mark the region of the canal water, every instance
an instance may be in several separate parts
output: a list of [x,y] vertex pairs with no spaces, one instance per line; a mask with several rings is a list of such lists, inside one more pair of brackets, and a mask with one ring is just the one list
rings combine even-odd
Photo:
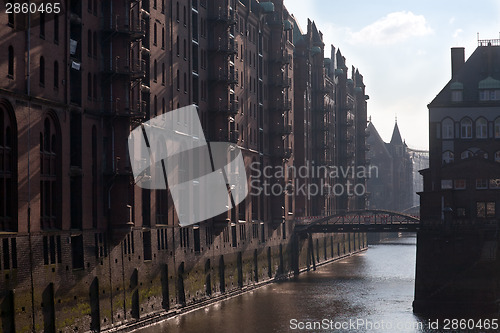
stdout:
[[161,332],[177,333],[202,332],[334,332],[439,332],[439,330],[430,330],[428,321],[413,314],[412,309],[414,285],[416,247],[416,237],[409,236],[384,242],[378,245],[371,245],[367,251],[324,266],[318,267],[317,271],[304,273],[289,281],[271,284],[250,292],[154,325],[137,331],[142,333]]

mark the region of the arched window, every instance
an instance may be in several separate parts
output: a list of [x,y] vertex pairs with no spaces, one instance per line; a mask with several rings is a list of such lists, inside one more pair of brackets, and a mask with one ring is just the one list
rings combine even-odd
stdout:
[[476,120],[476,138],[487,138],[488,134],[487,133],[487,127],[488,123],[486,119],[482,117]]
[[43,128],[40,134],[40,221],[42,229],[61,229],[60,180],[60,146],[61,144],[59,132],[53,119],[51,116],[46,116],[43,124]]
[[[168,193],[168,189],[163,189],[159,190],[156,190],[156,225],[168,225],[168,212],[169,206]],[[159,162],[155,164],[155,177],[164,178],[163,162]],[[160,143],[165,142],[161,139],[157,146],[157,156],[162,156],[165,152],[165,145]]]
[[500,163],[500,151],[496,151],[498,152],[495,152],[494,157],[495,162],[496,162]]
[[444,165],[445,164],[452,163],[454,160],[454,156],[453,152],[449,151],[445,151],[442,155],[442,160]]
[[89,28],[87,36],[88,50],[87,49],[88,53],[88,56],[91,57],[92,55],[92,33],[90,29]]
[[92,76],[90,72],[89,71],[87,78],[87,96],[90,101],[92,97]]
[[445,139],[453,139],[454,137],[454,124],[452,119],[448,118],[447,118],[443,120],[442,125],[442,138]]
[[165,70],[165,63],[162,63],[162,84],[165,85],[165,73],[166,75]]
[[157,43],[157,24],[155,21],[153,31],[153,43],[156,47]]
[[94,99],[97,99],[97,86],[98,84],[96,75],[94,73],[93,78],[93,95]]
[[55,14],[53,18],[54,20],[54,43],[57,44],[59,43],[59,15]]
[[494,124],[495,130],[495,138],[500,138],[500,118],[497,118],[495,121],[495,126]]
[[54,63],[54,73],[53,71],[54,77],[53,76],[54,84],[54,89],[56,89],[58,88],[59,74],[59,70],[58,63],[56,60]]
[[17,231],[17,166],[16,149],[17,137],[16,124],[12,113],[7,110],[4,106],[0,104],[0,194],[0,231]]
[[153,73],[154,73],[153,76],[154,74],[153,78],[154,82],[157,82],[157,62],[158,61],[154,60],[154,64]]
[[43,55],[41,58],[40,56],[39,71],[39,82],[41,86],[44,86],[45,82],[45,61]]
[[11,78],[15,77],[14,76],[14,50],[12,45],[11,44],[8,48],[8,76]]
[[45,37],[45,13],[41,11],[39,19],[40,31],[40,38],[44,39]]
[[163,50],[165,47],[165,29],[166,28],[162,27],[162,46],[161,46]]
[[157,106],[158,108],[157,103],[157,97],[155,94],[154,99],[154,116],[157,116]]
[[95,59],[97,56],[97,36],[96,32],[93,32],[93,55]]
[[469,150],[467,150],[461,153],[461,159],[465,159],[473,157],[474,154]]
[[176,77],[177,90],[179,91],[180,89],[180,72],[181,71],[177,70]]
[[461,120],[461,138],[472,138],[472,120],[468,118],[465,118]]

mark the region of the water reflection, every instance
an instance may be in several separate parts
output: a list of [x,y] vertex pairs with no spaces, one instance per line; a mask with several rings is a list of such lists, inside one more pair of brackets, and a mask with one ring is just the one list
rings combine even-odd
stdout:
[[[368,251],[329,265],[319,267],[317,271],[303,274],[293,280],[266,286],[254,291],[188,314],[140,330],[141,333],[158,332],[280,332],[298,331],[311,325],[311,331],[364,332],[441,332],[437,330],[429,330],[427,320],[416,317],[412,312],[414,285],[416,242],[416,237],[406,237],[370,247]],[[314,329],[314,321],[322,325]]]

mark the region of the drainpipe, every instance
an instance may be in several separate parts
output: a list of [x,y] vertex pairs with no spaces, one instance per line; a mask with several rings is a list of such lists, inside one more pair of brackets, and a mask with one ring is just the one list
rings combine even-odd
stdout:
[[[26,89],[28,100],[28,126],[27,137],[28,135],[27,144],[27,156],[28,192],[27,224],[28,233],[29,253],[30,276],[31,292],[32,320],[32,325],[33,331],[35,328],[35,312],[34,297],[33,256],[31,233],[31,181],[30,158],[30,151],[31,145],[30,141],[31,127],[31,121],[30,117],[31,109],[31,93],[30,66],[30,61],[31,57],[30,50],[31,46],[30,39],[31,28],[30,30],[31,20],[31,16],[28,12],[28,24],[26,36],[27,60]],[[30,1],[28,1],[28,6],[30,6]]]

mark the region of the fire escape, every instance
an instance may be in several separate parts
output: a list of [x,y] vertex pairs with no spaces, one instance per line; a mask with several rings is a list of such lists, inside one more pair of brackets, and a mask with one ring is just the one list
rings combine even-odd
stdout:
[[149,1],[130,0],[125,2],[111,1],[103,11],[102,40],[103,60],[103,90],[102,113],[106,120],[106,135],[103,142],[105,154],[104,168],[106,184],[106,201],[108,213],[108,220],[114,240],[119,240],[133,228],[134,190],[132,172],[128,155],[127,138],[131,130],[145,119],[149,119],[149,74],[150,70],[149,45]]

